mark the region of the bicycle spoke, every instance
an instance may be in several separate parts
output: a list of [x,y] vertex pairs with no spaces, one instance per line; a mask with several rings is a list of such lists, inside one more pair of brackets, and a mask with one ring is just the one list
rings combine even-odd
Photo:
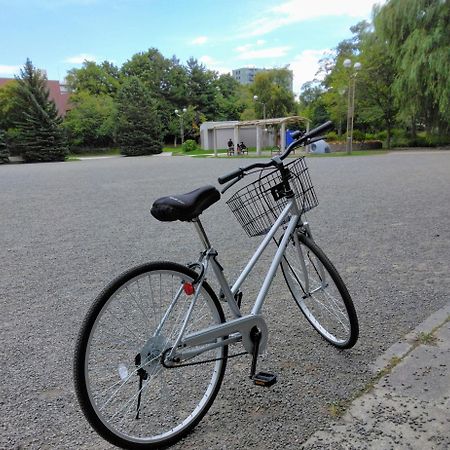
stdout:
[[[193,298],[185,293],[182,287],[184,282],[192,282],[196,277],[195,273],[181,266],[170,263],[155,264],[155,269],[150,269],[127,278],[107,297],[98,299],[104,302],[89,332],[88,347],[85,351],[87,363],[82,362],[82,369],[86,374],[86,385],[89,402],[95,405],[95,413],[101,422],[107,425],[108,432],[127,439],[142,439],[150,443],[164,441],[169,437],[185,433],[198,417],[206,413],[220,385],[225,364],[226,347],[220,347],[205,351],[200,359],[207,361],[200,366],[186,366],[167,369],[161,363],[162,354],[171,347],[178,337]],[[223,313],[219,311],[220,303],[202,286],[184,333],[192,333],[212,326],[223,321]],[[97,430],[104,435],[104,428]]]
[[[306,317],[316,330],[332,344],[344,348],[353,345],[357,337],[357,321],[355,316],[350,317],[351,300],[346,292],[349,299],[345,300],[341,293],[347,291],[341,280],[339,280],[340,288],[336,285],[335,279],[328,270],[332,270],[335,274],[335,270],[323,254],[320,259],[316,251],[321,254],[320,249],[313,250],[316,245],[300,232],[298,238],[300,249],[291,241],[286,249],[284,258],[281,263],[286,281],[298,305]],[[304,267],[301,262],[302,254],[304,258]],[[305,285],[310,287],[305,292]]]

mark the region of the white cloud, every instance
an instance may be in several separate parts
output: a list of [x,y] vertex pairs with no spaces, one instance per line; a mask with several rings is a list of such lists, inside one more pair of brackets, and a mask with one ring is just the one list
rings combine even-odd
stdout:
[[81,53],[83,54],[76,55],[65,59],[64,62],[72,64],[81,64],[85,61],[89,61],[96,62],[97,58],[94,56],[89,54]]
[[203,55],[205,56],[201,56],[199,59],[200,62],[208,66],[211,65],[216,65],[217,63],[217,61],[213,58],[207,55]]
[[246,36],[257,36],[266,34],[279,28],[288,25],[322,17],[331,16],[370,17],[371,11],[374,4],[379,3],[383,3],[387,0],[349,0],[345,1],[327,0],[315,0],[313,3],[308,0],[288,0],[276,6],[270,8],[265,11],[256,19],[248,23],[246,29]]
[[253,44],[244,44],[246,45],[242,45],[235,48],[236,51],[240,53],[248,51],[253,47]]
[[293,72],[294,78],[294,92],[299,93],[301,87],[305,82],[313,80],[319,68],[319,60],[330,50],[326,49],[321,50],[305,50],[294,57],[290,64],[290,68]]
[[0,75],[11,75],[18,74],[20,70],[21,66],[5,65],[0,65]]
[[216,71],[220,73],[221,74],[231,73],[231,69],[225,66],[224,66],[222,61],[215,60],[215,59],[207,55],[206,55],[199,57],[199,62],[203,63],[208,69]]
[[196,45],[201,45],[205,44],[208,40],[208,37],[204,36],[199,36],[191,41],[191,44]]
[[275,47],[258,49],[254,49],[251,47],[243,48],[240,50],[237,49],[239,53],[236,59],[243,60],[257,59],[270,58],[276,58],[286,56],[291,47],[287,46],[281,46],[279,47]]

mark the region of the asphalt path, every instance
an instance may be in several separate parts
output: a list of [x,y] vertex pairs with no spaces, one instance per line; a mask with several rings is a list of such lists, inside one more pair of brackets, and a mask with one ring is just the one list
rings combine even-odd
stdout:
[[[192,434],[174,448],[190,449],[298,448],[311,434],[333,422],[332,408],[359,391],[371,378],[370,364],[387,348],[448,302],[450,285],[450,152],[411,152],[363,157],[307,159],[321,205],[307,215],[317,242],[336,265],[351,292],[360,320],[360,339],[353,349],[341,352],[326,344],[311,328],[295,306],[280,274],[276,278],[263,309],[270,331],[268,351],[259,363],[259,368],[277,373],[279,382],[270,389],[254,387],[248,380],[250,360],[246,357],[229,360],[224,384],[211,410]],[[93,299],[105,284],[128,267],[150,260],[166,259],[184,263],[196,259],[200,247],[197,235],[189,223],[158,223],[149,213],[152,201],[162,195],[186,192],[205,184],[217,184],[216,178],[251,160],[168,157],[121,158],[64,163],[0,166],[0,288],[1,322],[0,448],[105,449],[111,447],[91,430],[77,406],[72,379],[73,350],[80,323]],[[233,279],[261,239],[246,237],[222,200],[203,214],[203,223],[227,273]],[[244,286],[243,310],[248,311],[258,290],[270,254],[258,266],[254,276]]]

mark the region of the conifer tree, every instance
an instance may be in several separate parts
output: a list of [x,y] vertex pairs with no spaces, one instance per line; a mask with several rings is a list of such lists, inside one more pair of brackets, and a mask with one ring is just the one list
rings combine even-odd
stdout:
[[136,77],[130,77],[124,84],[120,90],[117,97],[117,140],[123,155],[130,156],[137,156],[155,154],[162,152],[163,140],[162,126],[160,117],[157,107],[157,103],[152,97],[141,81]]
[[9,153],[6,142],[5,138],[5,134],[3,130],[0,130],[0,164],[9,162]]
[[64,133],[61,127],[62,120],[58,115],[55,103],[49,99],[49,91],[46,85],[46,76],[34,67],[28,58],[20,75],[17,79],[17,105],[20,112],[20,117],[16,124],[18,132],[17,146],[20,153],[26,162],[60,161],[64,160],[67,150],[67,145]]

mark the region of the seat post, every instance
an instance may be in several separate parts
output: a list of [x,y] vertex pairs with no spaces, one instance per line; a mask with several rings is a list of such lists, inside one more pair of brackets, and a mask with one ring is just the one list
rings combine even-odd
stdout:
[[205,250],[211,249],[211,245],[205,231],[199,218],[200,217],[195,217],[197,218],[192,219],[192,221],[200,238],[201,241],[205,248]]

